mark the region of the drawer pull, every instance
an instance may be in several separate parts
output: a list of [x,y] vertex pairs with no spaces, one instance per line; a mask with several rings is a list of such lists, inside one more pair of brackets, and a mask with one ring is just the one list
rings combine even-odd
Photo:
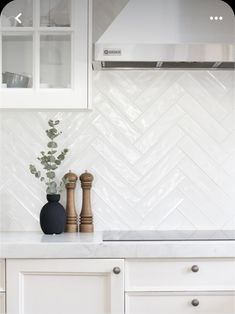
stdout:
[[198,272],[199,271],[199,267],[197,265],[193,265],[191,268],[192,272]]
[[113,273],[116,274],[120,274],[121,270],[119,267],[114,267],[113,269]]
[[193,299],[191,303],[193,306],[197,307],[199,304],[199,300],[197,299]]

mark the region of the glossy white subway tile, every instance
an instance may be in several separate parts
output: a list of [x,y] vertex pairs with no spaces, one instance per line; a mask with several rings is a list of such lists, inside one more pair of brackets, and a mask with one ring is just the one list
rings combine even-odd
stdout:
[[208,113],[206,109],[199,104],[193,97],[188,94],[187,94],[179,100],[179,106],[194,120],[207,132],[209,136],[210,136],[215,140],[219,142],[223,141],[228,135],[229,133],[222,127],[220,123],[219,123]]
[[225,151],[221,149],[221,146],[204,131],[190,116],[186,115],[179,122],[178,124],[182,129],[185,133],[184,134],[188,136],[199,146],[215,161],[218,163],[222,163],[228,156],[228,155]]
[[200,83],[200,79],[198,80],[192,72],[190,72],[183,75],[178,82],[183,89],[184,87],[185,94],[188,94],[194,98],[203,108],[205,110],[215,119],[218,121],[220,121],[226,116],[228,112],[226,107],[221,102],[221,100],[214,96],[214,93],[207,89],[202,87]]
[[186,136],[179,142],[179,146],[186,155],[193,160],[195,164],[203,170],[221,189],[225,191],[226,194],[230,195],[230,197],[232,197],[234,193],[233,179],[217,164],[210,158],[208,154],[204,151],[194,142],[187,136]]
[[184,112],[180,107],[176,105],[171,108],[153,125],[145,132],[141,134],[141,137],[136,141],[135,145],[142,153],[146,153],[152,146],[158,142],[160,138],[170,130],[184,114]]
[[[137,228],[152,229],[174,229],[235,228],[235,203],[234,194],[235,174],[234,169],[235,159],[234,76],[231,71],[184,71],[119,71],[93,72],[93,110],[85,112],[52,111],[48,112],[26,111],[2,111],[0,118],[1,131],[0,136],[0,230],[40,230],[38,222],[40,209],[45,201],[44,187],[27,171],[29,163],[34,162],[39,152],[43,150],[47,141],[45,130],[48,119],[60,119],[63,133],[58,145],[71,149],[58,176],[61,176],[70,169],[78,174],[87,169],[93,173],[95,178],[93,183],[92,198],[95,226],[96,230],[113,229],[133,229]],[[76,192],[76,205],[78,213],[81,208],[81,189],[78,181]],[[65,205],[65,192],[60,200]]]

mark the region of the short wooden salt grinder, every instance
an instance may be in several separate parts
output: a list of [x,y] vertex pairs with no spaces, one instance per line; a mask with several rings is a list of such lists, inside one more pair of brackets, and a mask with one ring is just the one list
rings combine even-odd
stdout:
[[84,173],[80,176],[81,186],[83,190],[82,209],[81,208],[79,231],[82,232],[93,232],[94,230],[93,221],[93,217],[91,208],[90,193],[92,185],[93,177],[94,176],[86,171],[85,173]]
[[65,232],[71,233],[78,232],[78,217],[76,212],[75,203],[75,199],[74,194],[76,186],[77,179],[78,179],[77,175],[69,171],[70,172],[65,175],[65,178],[69,181],[66,185],[67,193],[66,212],[66,221]]

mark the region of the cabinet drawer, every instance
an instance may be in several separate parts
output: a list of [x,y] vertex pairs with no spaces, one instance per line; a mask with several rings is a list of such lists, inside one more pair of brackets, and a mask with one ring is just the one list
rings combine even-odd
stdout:
[[[231,293],[222,294],[204,293],[199,294],[197,293],[180,294],[175,293],[169,294],[171,293],[156,293],[152,292],[146,293],[137,292],[133,293],[126,293],[126,314],[155,314],[157,313],[166,314],[234,314],[235,312],[235,294]],[[193,299],[195,305],[196,299],[199,303],[196,307],[192,303]]]
[[4,314],[5,312],[5,294],[4,293],[0,293],[0,314]]
[[0,259],[0,293],[5,291],[5,261]]
[[206,291],[215,290],[235,290],[235,259],[163,259],[150,259],[148,260],[128,260],[126,264],[126,275],[125,277],[126,291],[175,291],[202,290]]

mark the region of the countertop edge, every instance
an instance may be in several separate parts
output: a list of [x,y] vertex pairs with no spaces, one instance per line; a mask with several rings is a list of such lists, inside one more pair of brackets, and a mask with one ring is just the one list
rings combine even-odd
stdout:
[[158,258],[207,258],[211,257],[218,258],[235,258],[235,241],[169,241],[159,242],[156,241],[152,242],[108,242],[86,243],[4,243],[0,243],[0,258],[5,259],[32,259],[36,258],[41,259],[51,259],[55,258],[59,259],[78,258]]

